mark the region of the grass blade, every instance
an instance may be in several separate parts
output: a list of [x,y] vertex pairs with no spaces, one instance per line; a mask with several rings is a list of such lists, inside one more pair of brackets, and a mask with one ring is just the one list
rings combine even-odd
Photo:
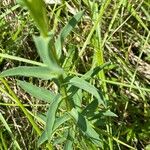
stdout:
[[13,140],[14,143],[13,143],[16,148],[20,150],[21,150],[21,149],[17,141],[16,141],[14,136],[9,126],[1,113],[0,114],[0,119],[8,132]]

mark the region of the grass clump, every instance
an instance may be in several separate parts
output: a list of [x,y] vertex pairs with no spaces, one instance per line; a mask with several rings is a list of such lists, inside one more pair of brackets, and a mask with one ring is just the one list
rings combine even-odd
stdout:
[[[0,83],[1,101],[0,105],[1,109],[0,116],[1,124],[0,141],[1,149],[33,149],[111,149],[148,149],[150,143],[149,120],[150,115],[149,106],[150,90],[149,85],[150,81],[149,72],[150,67],[149,62],[150,49],[149,42],[149,12],[150,6],[148,0],[132,2],[125,0],[85,1],[63,1],[59,3],[49,4],[45,4],[43,0],[33,1],[35,0],[19,0],[10,2],[6,0],[1,5],[1,13],[0,17],[1,21],[1,45],[0,49],[1,65]],[[9,22],[14,21],[13,25]],[[10,141],[9,143],[7,138],[8,136]]]

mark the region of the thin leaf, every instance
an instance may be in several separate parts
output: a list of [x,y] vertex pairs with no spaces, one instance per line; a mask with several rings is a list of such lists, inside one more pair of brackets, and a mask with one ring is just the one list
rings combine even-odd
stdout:
[[56,146],[59,144],[64,144],[64,143],[66,140],[66,136],[64,135],[61,136],[63,137],[59,137],[55,139],[53,145]]
[[[82,94],[83,94],[81,89],[77,89],[79,90],[72,96],[75,107],[80,113],[82,111],[81,107],[82,109]],[[76,88],[76,87],[75,86],[75,88]]]
[[83,11],[78,12],[74,17],[73,15],[73,17],[68,23],[62,30],[57,39],[55,43],[55,47],[58,59],[59,58],[60,58],[62,51],[62,47],[63,43],[66,38],[70,33],[76,25],[80,20],[83,15]]
[[99,100],[95,99],[93,101],[88,104],[85,108],[84,110],[83,108],[82,115],[86,115],[87,117],[91,116],[92,118],[95,112],[98,107],[98,101]]
[[45,67],[31,67],[25,66],[21,66],[19,67],[15,67],[11,69],[9,69],[5,71],[3,71],[0,75],[0,77],[13,76],[19,76],[34,77],[41,78],[47,80],[51,79],[56,78],[60,75],[61,72],[55,72]]
[[64,149],[65,150],[73,150],[72,144],[74,143],[69,139],[68,138],[65,144]]
[[47,116],[46,129],[47,136],[49,141],[51,140],[52,132],[53,134],[53,129],[56,117],[56,112],[59,104],[61,100],[61,99],[60,95],[57,95],[51,104],[50,104]]
[[11,55],[0,53],[0,57],[9,59],[18,61],[28,63],[34,65],[41,66],[42,67],[46,67],[46,65],[40,62],[38,62],[27,59],[19,57],[18,57]]
[[119,117],[117,115],[109,110],[108,110],[102,114],[105,116],[115,117]]
[[[70,116],[67,114],[55,120],[55,121],[53,128],[52,126],[53,130],[52,133],[53,131],[52,135],[54,133],[57,128],[70,119]],[[44,142],[48,140],[47,131],[45,130],[40,137],[38,141],[38,146],[39,146],[44,143]],[[49,117],[51,116],[46,116]],[[45,116],[44,119],[45,121]]]
[[55,123],[53,129],[54,132],[57,128],[70,119],[70,116],[67,114],[63,116],[58,118],[58,119],[55,120]]
[[39,36],[35,36],[33,37],[34,39],[35,44],[39,54],[41,58],[45,65],[46,63],[47,67],[53,70],[59,70],[59,68],[56,61],[55,51],[53,45],[52,47],[53,43],[51,43],[53,40],[53,34],[52,34],[47,37]]
[[12,131],[11,130],[11,129],[4,118],[2,114],[0,112],[0,119],[3,124],[11,137],[13,141],[14,146],[18,149],[21,150],[20,146],[16,140],[14,136]]
[[52,102],[52,101],[55,97],[56,95],[49,90],[47,90],[41,87],[38,87],[34,85],[31,83],[30,83],[23,81],[17,80],[17,84],[23,89],[27,92],[32,96],[37,98],[38,99],[42,100],[49,103]]
[[35,22],[37,26],[40,30],[40,31],[43,36],[47,36],[48,32],[48,20],[46,14],[46,10],[45,5],[43,1],[44,0],[36,0],[36,3],[35,0],[17,0],[18,4],[19,3],[28,9]]
[[84,134],[95,144],[100,147],[102,147],[102,141],[99,137],[99,135],[92,127],[88,120],[83,116],[79,113],[73,108],[70,113],[73,118],[75,121],[79,128],[83,133]]
[[70,81],[69,81],[71,85],[73,85],[79,88],[80,89],[82,89],[88,92],[89,93],[90,93],[98,99],[99,103],[99,104],[103,104],[105,106],[102,96],[99,94],[98,89],[97,89],[92,85],[86,81],[81,78],[77,77],[72,78]]
[[67,130],[69,131],[68,132],[67,139],[64,146],[64,150],[73,150],[73,143],[75,136],[74,138],[75,134],[75,133],[73,129],[71,128]]
[[86,80],[91,78],[92,77],[96,75],[103,69],[105,69],[103,68],[107,66],[111,63],[109,62],[105,63],[103,65],[99,66],[98,66],[90,70],[85,74],[82,76],[82,79],[86,79]]
[[48,140],[47,134],[46,131],[43,131],[43,132],[39,139],[38,140],[37,145],[38,143],[38,147],[44,143],[44,142]]
[[145,24],[142,20],[140,16],[139,16],[137,12],[134,8],[130,2],[126,1],[125,0],[124,6],[126,6],[128,11],[132,14],[141,25],[149,34],[149,30]]

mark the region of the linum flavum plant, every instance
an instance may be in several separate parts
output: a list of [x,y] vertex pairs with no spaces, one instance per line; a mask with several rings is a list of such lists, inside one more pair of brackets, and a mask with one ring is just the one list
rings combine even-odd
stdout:
[[[48,22],[45,8],[44,4],[42,0],[36,0],[36,4],[34,0],[19,0],[18,2],[28,9],[34,21],[40,32],[40,36],[33,36],[34,41],[39,55],[42,61],[42,63],[32,61],[28,60],[29,64],[35,64],[32,66],[21,66],[10,69],[2,72],[0,76],[2,78],[8,76],[22,76],[40,78],[44,80],[49,80],[54,81],[57,85],[59,90],[57,94],[56,94],[41,87],[38,87],[29,82],[17,80],[18,85],[32,96],[42,100],[50,104],[46,115],[42,117],[43,126],[45,126],[42,132],[28,112],[15,95],[9,88],[9,87],[4,79],[1,79],[3,83],[7,86],[8,90],[12,93],[13,100],[17,103],[25,114],[28,119],[39,136],[38,147],[45,143],[49,149],[53,149],[58,144],[64,145],[64,149],[73,149],[75,143],[79,146],[87,142],[86,146],[90,148],[95,149],[98,147],[104,149],[105,141],[101,133],[100,129],[96,129],[93,125],[97,122],[104,116],[116,116],[108,110],[106,102],[102,95],[101,91],[88,82],[106,65],[92,69],[85,74],[80,77],[69,74],[68,70],[64,67],[66,62],[63,65],[61,60],[62,50],[62,46],[65,39],[75,26],[80,20],[84,13],[83,11],[77,13],[68,23],[62,30],[54,42],[54,33],[48,31]],[[83,102],[84,91],[89,94],[91,94],[90,100]]]
[[[55,40],[54,35],[54,31],[49,31],[48,21],[44,4],[42,0],[32,0],[18,0],[18,2],[28,9],[34,21],[40,32],[40,36],[33,36],[33,40],[34,40],[37,50],[42,62],[37,62],[17,57],[18,59],[27,63],[32,64],[32,66],[21,66],[4,71],[0,75],[2,83],[3,82],[10,94],[8,97],[15,101],[24,113],[30,122],[32,126],[39,136],[39,138],[37,142],[38,146],[44,148],[45,144],[48,149],[55,149],[55,147],[59,147],[66,150],[77,149],[113,149],[113,140],[131,149],[135,149],[130,146],[120,141],[116,138],[111,135],[111,117],[117,117],[114,113],[109,110],[109,106],[107,100],[107,96],[102,93],[100,88],[96,87],[93,83],[93,79],[108,63],[91,69],[83,75],[79,74],[76,75],[71,73],[68,66],[71,61],[73,56],[71,56],[67,59],[62,58],[62,49],[64,41],[77,24],[81,19],[85,12],[82,11],[73,16],[71,20],[65,26]],[[9,76],[21,76],[32,77],[40,79],[53,81],[57,85],[58,89],[57,93],[47,90],[43,87],[38,87],[31,83],[25,81],[17,80],[17,84],[28,93],[32,96],[45,102],[49,104],[48,111],[44,115],[36,116],[34,120],[27,109],[24,107],[20,101],[9,87],[7,83],[3,78]],[[35,120],[39,122],[43,128],[43,132],[35,122]],[[14,143],[18,149],[21,149],[16,141]],[[102,10],[98,18],[100,19],[103,13]],[[86,43],[79,55],[80,56],[84,50]],[[7,96],[7,93],[1,89],[1,92],[4,92]],[[94,27],[91,31],[91,33],[94,32]],[[4,120],[1,115],[1,120]],[[107,2],[104,6],[106,7]]]

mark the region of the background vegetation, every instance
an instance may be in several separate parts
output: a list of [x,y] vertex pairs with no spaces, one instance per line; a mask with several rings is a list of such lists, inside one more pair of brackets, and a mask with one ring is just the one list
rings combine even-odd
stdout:
[[[44,25],[39,23],[38,16],[34,16],[34,7],[38,8],[37,3],[33,2],[33,8],[18,4],[15,0],[4,0],[0,2],[0,71],[2,72],[0,80],[0,145],[1,150],[14,149],[93,149],[144,149],[149,150],[150,140],[150,56],[150,0],[92,0],[82,0],[63,1],[58,4],[46,4],[46,11],[47,21]],[[31,76],[12,73],[18,76],[8,77],[13,75],[2,71],[19,66],[26,66],[33,65],[42,66],[48,62],[39,63],[43,60],[40,54],[38,44],[36,37],[51,37],[48,33],[49,30],[53,33],[51,45],[58,49],[60,43],[61,57],[58,57],[59,53],[55,55],[59,58],[55,63],[55,56],[51,58],[51,63],[59,64],[65,71],[65,75],[49,79],[49,77],[40,75],[37,70]],[[60,93],[66,102],[60,104],[59,99],[55,98],[59,104],[48,101],[45,92],[42,94],[42,89],[34,89],[35,86],[43,88],[56,96]],[[71,23],[71,29],[69,20],[74,16],[76,20],[75,26]],[[41,136],[41,131],[45,131],[48,136]],[[54,75],[60,72],[59,67]],[[34,86],[30,89],[27,88],[31,86],[31,82]],[[55,124],[49,128],[48,124]],[[40,10],[35,8],[35,12]],[[49,132],[52,127],[52,133]],[[55,107],[59,109],[51,109]],[[100,104],[99,99],[102,99]]]

